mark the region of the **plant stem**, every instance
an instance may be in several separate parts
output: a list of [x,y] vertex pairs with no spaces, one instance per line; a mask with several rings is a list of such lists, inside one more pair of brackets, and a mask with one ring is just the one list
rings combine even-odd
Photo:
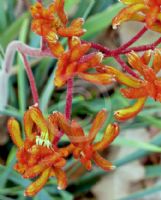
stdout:
[[153,43],[148,45],[144,45],[136,47],[129,48],[120,52],[120,54],[126,54],[131,52],[132,51],[139,52],[149,50],[154,50],[158,44],[159,45],[161,42],[161,37],[158,39]]
[[121,53],[121,51],[126,49],[138,40],[147,30],[146,26],[145,28],[144,26],[133,38],[126,43],[124,44],[120,47],[115,50],[111,51],[115,54],[119,54],[120,51]]
[[39,103],[39,99],[37,90],[33,74],[28,62],[25,54],[23,53],[21,53],[22,55],[23,60],[25,68],[29,81],[30,85],[33,98],[34,104],[38,104]]
[[[73,78],[69,78],[71,79],[68,79],[67,84],[67,89],[66,100],[65,111],[65,115],[67,119],[70,119],[71,117],[72,106],[72,102],[73,94],[72,95],[73,91]],[[64,133],[63,131],[59,131],[59,134],[55,136],[53,143],[56,147],[60,139],[64,134]]]
[[40,49],[33,48],[19,41],[14,41],[10,43],[7,47],[5,55],[4,62],[2,67],[5,71],[5,72],[9,73],[11,69],[15,53],[17,52],[15,51],[19,51],[19,52],[24,54],[27,55],[34,57],[39,57],[46,56],[53,57],[53,56],[50,51],[50,50],[46,49],[48,50],[43,51]]
[[67,92],[66,99],[65,114],[66,118],[69,119],[71,118],[72,105],[73,91],[73,80],[71,77],[69,80],[68,78],[67,85]]

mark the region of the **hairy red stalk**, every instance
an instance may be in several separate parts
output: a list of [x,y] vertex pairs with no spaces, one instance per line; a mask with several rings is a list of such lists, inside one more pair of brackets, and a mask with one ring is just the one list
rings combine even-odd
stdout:
[[[111,54],[111,50],[108,48],[96,43],[92,42],[90,42],[92,48],[93,48],[100,51],[106,55],[106,56],[110,56]],[[88,43],[86,41],[82,41],[84,43]]]
[[65,114],[67,119],[70,119],[71,117],[72,104],[73,90],[73,80],[71,77],[69,80],[68,78],[67,85],[67,92],[66,99]]
[[126,49],[134,43],[139,39],[140,39],[140,38],[148,29],[145,27],[143,27],[133,38],[126,43],[121,46],[115,50],[112,51],[112,54],[120,54],[121,51]]
[[[73,89],[73,80],[71,77],[69,80],[68,78],[67,85],[67,90],[66,99],[65,114],[66,118],[69,119],[71,118],[72,105]],[[58,143],[60,139],[64,134],[61,130],[58,135],[55,136],[53,143],[56,147],[57,146],[57,142]]]
[[127,72],[134,77],[138,78],[138,76],[126,63],[122,60],[120,56],[114,56],[114,57],[118,63],[122,66],[123,70]]
[[33,74],[28,62],[25,54],[23,53],[21,53],[22,55],[23,60],[25,69],[29,80],[30,85],[33,98],[34,104],[38,104],[39,103],[39,99],[37,89],[34,78]]
[[148,45],[144,45],[136,47],[132,47],[127,49],[120,52],[120,54],[126,54],[131,52],[132,51],[139,52],[149,50],[154,50],[156,47],[157,46],[161,43],[161,37],[158,39],[153,43]]
[[53,57],[53,56],[50,51],[51,50],[47,50],[43,51],[40,49],[33,48],[19,41],[14,41],[10,43],[7,47],[4,60],[3,67],[6,72],[9,73],[12,66],[13,61],[16,51],[20,51],[19,52],[32,57],[39,57],[46,56]]

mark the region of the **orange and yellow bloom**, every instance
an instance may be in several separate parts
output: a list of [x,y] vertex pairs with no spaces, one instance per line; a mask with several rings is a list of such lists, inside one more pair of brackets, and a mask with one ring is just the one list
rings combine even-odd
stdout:
[[121,120],[126,120],[131,118],[137,115],[143,107],[145,102],[148,97],[150,97],[157,101],[161,101],[161,78],[157,76],[157,74],[160,70],[161,68],[160,64],[161,58],[160,50],[156,49],[154,52],[154,58],[152,67],[148,66],[151,56],[153,52],[152,51],[148,51],[143,54],[144,55],[140,57],[134,52],[129,53],[127,57],[128,57],[128,61],[132,68],[136,70],[139,74],[141,78],[135,78],[120,71],[112,67],[107,66],[101,69],[112,75],[112,73],[115,80],[128,87],[129,88],[123,88],[122,87],[121,92],[126,98],[133,99],[137,99],[136,103],[133,105],[127,108],[116,111],[115,114],[116,119]]
[[113,27],[116,28],[122,23],[129,20],[134,21],[142,22],[146,23],[146,24],[148,28],[158,32],[161,32],[161,27],[160,29],[161,21],[161,15],[160,11],[161,1],[159,0],[119,0],[127,6],[121,10],[118,14],[113,20]]
[[108,84],[112,82],[111,76],[106,73],[88,73],[87,70],[92,68],[93,69],[101,65],[103,54],[99,52],[92,53],[88,54],[86,54],[90,49],[91,45],[87,43],[83,44],[79,38],[77,37],[72,37],[69,42],[69,50],[63,53],[60,57],[57,66],[56,74],[55,75],[54,84],[58,87],[60,87],[64,85],[69,78],[71,78],[76,75],[85,80],[98,84]]
[[[71,122],[65,118],[63,114],[59,112],[55,112],[46,119],[42,114],[41,110],[36,106],[32,106],[29,110],[25,112],[24,116],[24,120],[25,140],[22,139],[21,134],[19,123],[12,117],[8,122],[8,129],[13,142],[18,147],[17,156],[17,162],[13,168],[18,172],[25,178],[29,179],[38,177],[37,179],[27,187],[24,194],[27,196],[33,196],[39,192],[46,183],[50,177],[55,176],[57,179],[58,185],[58,189],[65,189],[67,186],[67,180],[66,173],[62,170],[66,163],[66,157],[71,154],[73,154],[75,158],[80,160],[85,166],[89,171],[91,168],[91,162],[92,160],[100,167],[105,170],[110,170],[115,169],[111,162],[107,161],[100,156],[98,152],[108,147],[118,134],[118,124],[111,124],[107,127],[102,140],[94,144],[93,143],[97,133],[102,126],[106,119],[107,114],[105,110],[100,111],[97,115],[93,123],[88,136],[85,136],[83,129],[79,125],[75,120]],[[66,147],[58,148],[54,141],[55,137],[59,136],[60,131],[63,131],[69,138],[71,143]]]
[[84,22],[85,21],[81,18],[74,19],[71,23],[69,27],[67,27],[68,19],[68,18],[64,10],[64,0],[55,0],[48,8],[44,8],[42,4],[38,2],[30,8],[33,19],[32,24],[32,30],[37,34],[43,37],[46,41],[50,49],[54,56],[59,57],[63,51],[63,47],[59,41],[59,37],[65,37],[69,38],[73,36],[80,36],[84,34],[85,33],[85,29],[81,28]]
[[98,132],[102,127],[106,119],[107,115],[106,110],[101,110],[96,116],[90,130],[88,135],[86,136],[83,130],[79,124],[75,121],[73,120],[71,124],[71,132],[66,134],[68,136],[72,146],[73,146],[73,155],[75,158],[80,160],[87,170],[91,170],[92,168],[92,161],[94,161],[98,166],[107,171],[111,170],[115,168],[116,167],[112,165],[112,163],[107,160],[106,160],[98,153],[108,147],[112,142],[118,135],[119,131],[118,125],[116,123],[108,125],[104,133],[102,140],[99,142],[94,143],[95,138]]
[[[39,108],[34,106],[29,109],[29,110],[25,112],[24,117],[25,140],[22,139],[20,131],[20,127],[17,121],[12,117],[8,122],[8,129],[11,137],[13,141],[18,148],[17,157],[18,162],[15,164],[14,169],[22,175],[23,177],[28,179],[38,177],[36,181],[29,185],[25,191],[25,196],[33,196],[42,189],[42,188],[46,183],[49,177],[54,176],[58,179],[58,189],[62,189],[66,188],[67,184],[67,180],[65,172],[62,169],[66,163],[66,161],[63,157],[66,151],[61,150],[59,151],[52,143],[55,134],[57,134],[57,130],[56,126],[51,124],[50,119],[46,120],[43,116]],[[58,119],[59,121],[62,119]]]

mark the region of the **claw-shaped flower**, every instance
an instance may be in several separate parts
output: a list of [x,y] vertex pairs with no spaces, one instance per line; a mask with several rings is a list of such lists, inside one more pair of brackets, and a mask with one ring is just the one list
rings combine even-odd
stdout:
[[31,13],[33,18],[32,25],[32,30],[37,34],[42,36],[46,41],[47,42],[50,49],[54,56],[58,57],[63,53],[64,49],[60,42],[58,41],[59,37],[65,37],[80,36],[84,34],[86,29],[82,29],[82,24],[83,26],[84,21],[82,18],[78,18],[72,21],[69,27],[67,27],[68,19],[68,18],[64,10],[64,0],[55,0],[48,8],[44,8],[42,4],[38,2],[31,6]]
[[66,133],[70,140],[70,141],[73,146],[73,156],[77,159],[79,159],[84,166],[85,166],[87,170],[91,170],[92,166],[92,160],[100,167],[105,170],[109,171],[115,168],[116,167],[112,165],[112,163],[104,159],[99,153],[101,151],[108,147],[112,142],[118,135],[119,131],[118,125],[116,123],[108,125],[104,133],[102,140],[99,142],[94,143],[95,138],[98,132],[102,127],[106,119],[107,115],[106,110],[101,110],[97,115],[93,123],[89,132],[88,136],[86,136],[83,130],[79,124],[76,121],[72,121],[71,126],[71,131]]
[[161,1],[159,0],[119,0],[126,5],[128,6],[124,8],[119,12],[119,13],[113,20],[113,27],[116,28],[123,22],[131,20],[134,21],[145,22],[148,28],[153,30],[156,31],[161,32],[161,27],[160,29],[161,21],[161,15],[160,11]]
[[160,49],[155,49],[154,54],[153,64],[151,68],[148,65],[150,58],[153,52],[151,51],[145,52],[140,58],[134,51],[127,55],[129,64],[136,70],[137,70],[140,75],[140,78],[133,78],[132,76],[128,75],[125,74],[114,68],[108,66],[104,67],[104,71],[105,71],[110,74],[113,74],[116,80],[127,86],[129,87],[127,88],[123,88],[121,89],[121,93],[126,97],[130,99],[137,99],[136,103],[130,107],[116,111],[115,114],[116,119],[121,120],[126,120],[131,118],[137,115],[143,107],[145,102],[148,97],[152,97],[154,100],[159,101],[161,102],[161,78],[156,75],[160,71],[161,67],[160,63],[161,59],[161,54]]
[[69,50],[63,53],[59,58],[59,59],[55,76],[54,83],[57,87],[60,87],[64,85],[69,78],[71,78],[76,75],[83,79],[91,82],[97,84],[108,84],[112,82],[113,78],[109,75],[106,73],[88,73],[87,70],[93,68],[93,69],[101,65],[102,60],[103,58],[103,54],[99,52],[94,53],[86,54],[89,50],[91,46],[90,44],[83,44],[79,38],[77,37],[72,37],[70,41],[69,42]]
[[[24,127],[26,138],[24,141],[21,137],[20,127],[18,122],[12,117],[8,122],[8,129],[11,137],[13,141],[18,148],[17,157],[18,162],[15,164],[14,169],[20,173],[24,178],[33,178],[38,177],[36,181],[29,185],[25,191],[25,196],[33,196],[42,189],[42,188],[46,183],[49,177],[54,176],[58,179],[58,188],[62,189],[66,188],[67,184],[67,180],[65,172],[62,169],[66,163],[65,157],[66,151],[65,149],[56,149],[52,142],[55,136],[59,130],[66,131],[63,126],[62,128],[55,124],[52,124],[49,117],[47,121],[43,116],[39,108],[34,106],[32,106],[29,110],[25,112],[24,117]],[[54,117],[60,117],[55,121],[60,121],[66,119],[62,115],[58,115]]]

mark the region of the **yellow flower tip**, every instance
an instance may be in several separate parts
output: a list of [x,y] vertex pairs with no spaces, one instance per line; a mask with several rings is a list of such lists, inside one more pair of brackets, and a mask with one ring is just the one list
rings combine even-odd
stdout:
[[158,48],[157,48],[153,51],[156,53],[161,55],[161,50]]
[[116,111],[114,112],[114,116],[116,120],[122,122],[130,119],[134,117],[135,117],[136,113],[131,113],[133,114],[129,113],[125,113],[123,109],[122,110]]
[[120,26],[119,22],[118,24],[112,24],[112,28],[115,30]]
[[82,30],[85,34],[87,31],[86,29],[82,29]]
[[84,23],[85,22],[84,18],[80,18],[81,22]]
[[39,108],[39,104],[37,103],[33,104],[35,105],[29,106],[29,110],[33,109],[35,106],[35,108]]
[[114,115],[116,120],[123,121],[128,120],[135,117],[142,109],[146,100],[146,98],[141,98],[137,100],[134,104],[134,105],[127,107],[123,109],[121,109],[115,112]]
[[63,190],[63,189],[60,185],[56,188],[59,190]]
[[117,167],[113,165],[111,166],[111,170],[115,170]]
[[100,60],[100,64],[101,63],[104,57],[104,54],[100,52],[97,53],[97,54]]

